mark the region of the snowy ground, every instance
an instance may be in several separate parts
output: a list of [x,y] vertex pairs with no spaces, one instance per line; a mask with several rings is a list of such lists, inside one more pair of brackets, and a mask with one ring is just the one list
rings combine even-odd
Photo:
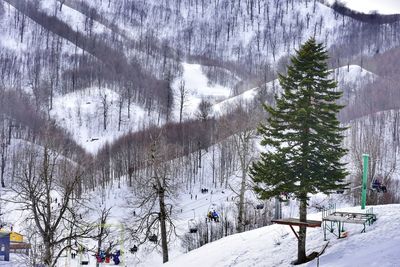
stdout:
[[[289,228],[277,226],[272,226],[243,234],[224,238],[228,241],[218,241],[214,244],[207,245],[187,255],[183,255],[186,251],[181,246],[180,238],[188,231],[188,223],[190,219],[204,220],[208,210],[213,207],[235,205],[235,200],[231,199],[236,195],[230,190],[212,189],[210,180],[206,180],[204,184],[197,184],[189,191],[181,190],[179,198],[174,201],[175,221],[178,236],[169,244],[169,251],[171,263],[166,266],[186,266],[190,260],[197,266],[215,266],[223,261],[235,266],[235,262],[240,266],[274,266],[278,265],[285,266],[289,261],[282,261],[281,257],[291,259],[286,255],[280,255],[263,265],[262,256],[269,257],[276,254],[282,247],[286,251],[295,249],[296,245]],[[123,262],[122,266],[162,266],[161,250],[155,247],[151,242],[147,242],[139,247],[139,251],[133,255],[127,251],[136,243],[129,236],[127,230],[120,224],[129,222],[131,218],[129,214],[132,210],[126,200],[133,198],[132,191],[122,183],[121,188],[114,184],[105,189],[90,193],[90,204],[93,210],[89,217],[92,221],[98,218],[101,207],[112,207],[111,214],[108,223],[112,228],[114,238],[120,245],[123,250],[128,252],[121,257]],[[2,210],[6,213],[5,220],[14,225],[14,229],[24,234],[25,225],[22,212],[17,212],[13,206],[8,206]],[[319,193],[310,200],[311,206],[319,205],[324,206],[334,202],[341,207],[346,206],[346,200],[343,195],[333,195],[329,198]],[[291,201],[283,207],[283,217],[292,217],[298,214],[298,205],[295,201]],[[65,256],[59,260],[58,267],[79,267],[79,260],[73,260]],[[309,248],[316,250],[320,247],[321,235],[320,231],[315,234],[311,233]],[[211,168],[205,168],[212,158],[209,153],[204,156],[204,167],[198,177],[211,177]],[[14,265],[7,265],[16,267],[24,266],[25,259],[12,254],[11,258]],[[209,193],[203,195],[199,190],[204,187],[209,188]],[[249,258],[252,254],[248,250],[253,250],[262,254]],[[90,266],[95,266],[95,260],[94,256],[90,256]],[[230,249],[226,255],[220,251],[221,247]],[[197,253],[203,253],[208,255],[199,254],[198,259],[192,259],[190,255],[197,255]],[[235,184],[235,174],[230,179],[231,186]],[[94,241],[85,243],[89,247],[95,247]],[[260,244],[266,244],[266,247],[255,248]],[[315,212],[315,208],[310,207],[309,213]],[[244,251],[240,251],[244,246],[249,249]],[[235,257],[244,254],[235,261]],[[121,241],[121,234],[126,237]],[[203,252],[207,248],[213,250]],[[215,252],[214,246],[219,247]],[[219,257],[224,254],[224,258]],[[275,245],[279,242],[280,246]],[[318,217],[321,215],[313,215]]]
[[[233,235],[204,246],[169,262],[164,266],[200,266],[205,267],[212,266],[288,266],[296,258],[297,240],[288,226],[272,225],[245,233]],[[321,266],[343,267],[348,266],[399,266],[398,256],[400,241],[398,230],[400,226],[400,205],[388,205],[384,206],[374,206],[373,208],[378,217],[378,221],[366,229],[366,233],[360,233],[362,226],[358,225],[346,225],[349,236],[343,239],[339,239],[328,233],[329,244],[325,252],[320,258]],[[324,244],[322,228],[308,228],[307,249],[308,253],[315,251],[320,251]],[[362,212],[359,207],[343,209],[347,211]],[[321,214],[309,215],[309,219],[321,219]],[[316,266],[316,260],[303,265],[308,267]]]
[[[211,180],[205,179],[203,184],[198,183],[193,186],[191,191],[182,190],[174,203],[175,222],[178,236],[169,244],[170,262],[167,266],[213,266],[289,266],[291,261],[295,259],[295,254],[297,247],[295,238],[289,227],[274,225],[241,234],[236,234],[210,244],[186,254],[181,245],[179,237],[188,232],[188,223],[189,219],[204,220],[207,212],[211,207],[222,205],[235,205],[232,200],[233,192],[225,189],[211,189]],[[335,236],[328,234],[330,243],[326,253],[320,259],[322,266],[365,266],[357,263],[373,262],[370,256],[377,260],[383,261],[384,264],[366,266],[397,266],[392,259],[397,248],[395,244],[400,244],[400,237],[395,233],[400,224],[400,205],[374,206],[374,210],[378,215],[378,221],[372,226],[367,228],[367,233],[361,234],[361,225],[347,225],[346,229],[349,233],[349,238],[338,240]],[[93,210],[88,219],[95,220],[101,207],[112,207],[111,214],[108,224],[112,225],[113,238],[118,242],[123,250],[127,251],[121,258],[123,262],[122,266],[162,266],[161,251],[150,242],[141,245],[138,252],[134,254],[127,252],[135,243],[129,236],[127,230],[120,224],[129,222],[131,207],[127,204],[127,200],[133,197],[132,191],[122,183],[119,189],[116,183],[103,190],[99,190],[90,194],[90,204]],[[309,219],[321,219],[321,214],[316,213],[315,205],[324,206],[334,202],[340,208],[348,206],[349,200],[343,195],[333,195],[329,197],[319,194],[312,197],[310,202]],[[13,206],[2,206],[2,211],[6,214],[4,218],[8,223],[13,224],[15,230],[24,234],[26,225],[21,212],[15,210]],[[324,243],[322,229],[309,229],[307,243],[308,253],[320,250]],[[287,205],[283,205],[283,217],[297,217],[298,207],[296,201],[290,201]],[[207,167],[212,158],[210,152],[204,155],[203,167],[196,180],[211,176],[211,168]],[[79,267],[79,260],[73,260],[65,256],[59,260],[58,267]],[[12,263],[6,266],[20,267],[25,266],[26,260],[12,253]],[[199,190],[203,187],[209,188],[209,194],[202,194]],[[90,256],[90,266],[95,266],[95,260],[94,256]],[[232,175],[230,184],[234,185],[236,175]],[[86,244],[91,247],[95,246],[94,241]],[[316,266],[315,261],[304,266]],[[346,210],[358,210],[358,208],[346,208]],[[375,257],[374,253],[379,253],[382,257]],[[380,244],[378,249],[375,244]],[[121,239],[121,233],[125,238]]]
[[181,79],[175,79],[173,86],[175,98],[175,107],[173,112],[175,121],[179,121],[179,105],[180,99],[179,87],[183,81],[185,88],[187,91],[187,96],[184,104],[183,113],[183,119],[190,119],[195,117],[198,110],[198,107],[202,99],[204,99],[208,101],[212,104],[219,100],[223,100],[228,99],[231,95],[231,88],[227,88],[227,87],[216,84],[211,85],[210,82],[205,74],[202,70],[202,66],[198,64],[194,64],[182,63],[183,71]]

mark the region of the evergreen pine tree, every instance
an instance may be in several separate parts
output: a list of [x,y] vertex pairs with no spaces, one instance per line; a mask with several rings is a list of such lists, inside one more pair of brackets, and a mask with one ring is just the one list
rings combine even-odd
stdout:
[[[336,103],[343,93],[336,90],[336,82],[328,77],[330,73],[327,66],[328,55],[323,45],[318,43],[312,38],[305,43],[291,60],[287,75],[279,75],[279,80],[283,90],[282,96],[275,96],[276,103],[275,107],[264,105],[265,110],[269,113],[268,124],[260,126],[258,130],[262,137],[261,143],[269,151],[261,153],[260,161],[254,163],[250,170],[250,174],[255,184],[255,190],[261,199],[266,199],[280,195],[284,193],[289,193],[300,201],[299,213],[301,222],[305,222],[307,218],[307,206],[308,194],[314,194],[318,192],[329,193],[345,186],[344,179],[347,174],[344,164],[340,160],[346,154],[347,150],[341,147],[343,136],[343,130],[337,118],[337,114],[344,107]],[[306,251],[306,227],[302,226],[299,231],[297,263],[307,262]]]

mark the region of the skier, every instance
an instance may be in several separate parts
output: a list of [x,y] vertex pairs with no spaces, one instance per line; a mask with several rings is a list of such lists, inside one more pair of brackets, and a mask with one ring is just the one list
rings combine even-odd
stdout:
[[381,187],[381,183],[379,179],[377,178],[373,181],[372,188],[376,190],[378,191],[376,192],[380,192]]
[[212,214],[212,217],[215,222],[219,222],[219,217],[218,213],[214,210]]
[[115,254],[113,254],[113,260],[115,265],[119,265],[120,261],[119,257],[120,255],[120,250],[117,250]]
[[208,221],[211,221],[213,218],[213,212],[214,211],[210,210],[207,215]]

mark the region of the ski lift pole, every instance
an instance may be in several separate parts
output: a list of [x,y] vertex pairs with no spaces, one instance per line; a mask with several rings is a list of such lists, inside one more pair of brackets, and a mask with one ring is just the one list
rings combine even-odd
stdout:
[[274,219],[281,219],[282,217],[282,211],[281,202],[278,196],[276,196],[275,199],[275,212]]
[[367,188],[368,167],[369,154],[363,154],[363,171],[362,188],[362,194],[361,205],[361,209],[365,209],[366,204]]

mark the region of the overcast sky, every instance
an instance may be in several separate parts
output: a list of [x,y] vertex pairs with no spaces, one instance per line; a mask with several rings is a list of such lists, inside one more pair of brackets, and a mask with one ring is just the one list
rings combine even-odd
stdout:
[[[346,6],[351,9],[366,13],[368,13],[375,10],[382,14],[400,14],[400,0],[342,0],[342,2],[346,3]],[[334,2],[334,0],[329,0],[330,4]]]

